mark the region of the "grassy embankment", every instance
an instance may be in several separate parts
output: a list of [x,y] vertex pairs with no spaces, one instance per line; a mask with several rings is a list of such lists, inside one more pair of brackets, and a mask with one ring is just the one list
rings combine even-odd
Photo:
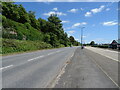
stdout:
[[21,53],[19,52],[23,53],[22,52],[32,51],[44,49],[49,49],[53,47],[51,45],[44,42],[37,41],[33,41],[19,40],[5,39],[1,39],[2,43],[2,49],[0,50],[2,50],[1,54],[6,55],[12,53],[12,54],[15,53],[19,53],[17,52]]
[[[55,46],[54,48],[51,44],[44,42],[45,33],[44,35],[42,32],[41,32],[32,27],[29,24],[25,23],[27,24],[22,24],[6,18],[3,16],[2,20],[4,28],[2,28],[2,37],[4,38],[0,39],[0,41],[2,44],[0,46],[0,52],[1,50],[0,54],[6,55],[10,54],[19,53],[31,51],[46,49],[55,48]],[[56,48],[62,47],[64,47],[64,45],[60,45],[59,47]],[[22,39],[25,38],[25,40]]]

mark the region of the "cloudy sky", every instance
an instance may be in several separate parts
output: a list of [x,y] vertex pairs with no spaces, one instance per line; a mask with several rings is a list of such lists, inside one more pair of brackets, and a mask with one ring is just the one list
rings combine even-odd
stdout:
[[84,42],[87,43],[93,40],[98,43],[110,43],[113,39],[117,39],[118,37],[118,3],[116,2],[17,2],[17,4],[22,4],[28,12],[29,11],[35,11],[36,13],[36,18],[38,18],[40,17],[47,20],[47,19],[50,15],[56,13],[62,21],[64,29],[64,31],[68,33],[69,37],[71,35],[75,37],[76,40],[80,41],[81,33],[81,27],[86,27],[84,28],[84,32],[83,39],[84,37]]

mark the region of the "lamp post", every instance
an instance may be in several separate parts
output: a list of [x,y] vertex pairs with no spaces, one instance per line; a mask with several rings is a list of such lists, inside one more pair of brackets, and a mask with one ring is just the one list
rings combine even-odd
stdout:
[[86,27],[81,27],[81,49],[83,49],[83,43],[82,45],[83,41],[83,29]]

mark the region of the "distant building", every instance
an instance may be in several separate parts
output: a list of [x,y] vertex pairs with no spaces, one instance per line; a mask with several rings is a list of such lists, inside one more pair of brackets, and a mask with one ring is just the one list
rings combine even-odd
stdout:
[[118,39],[117,43],[118,41],[118,48],[120,51],[120,39]]
[[120,39],[116,40],[113,40],[111,44],[110,43],[110,48],[115,49],[119,49],[120,51]]

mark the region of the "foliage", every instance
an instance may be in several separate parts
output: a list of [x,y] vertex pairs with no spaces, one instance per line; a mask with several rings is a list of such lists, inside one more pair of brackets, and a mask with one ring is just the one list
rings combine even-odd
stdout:
[[[73,45],[76,46],[80,45],[80,43],[75,40],[73,36],[68,37],[67,33],[64,32],[62,22],[57,15],[54,14],[48,17],[48,20],[45,20],[41,18],[36,19],[35,14],[35,12],[31,11],[27,12],[23,6],[21,5],[14,4],[13,2],[2,2],[2,36],[3,38],[10,39],[11,43],[10,41],[8,44],[11,44],[10,45],[14,43],[14,41],[12,41],[12,39],[17,40],[23,40],[24,44],[27,46],[26,44],[29,44],[28,42],[30,42],[30,41],[37,44],[38,46],[37,42],[44,42],[53,46],[54,47],[65,47]],[[19,51],[19,48],[18,47],[14,48],[10,46],[6,47],[6,46],[7,45],[3,46],[3,50],[9,52],[11,51],[8,50],[12,50],[11,52],[16,51],[14,50]],[[30,46],[26,49],[26,46],[25,49],[22,45],[21,48],[22,48],[25,50],[28,50],[29,47],[30,49]],[[36,47],[32,46],[33,47],[34,47],[33,49],[36,49]],[[34,44],[30,44],[31,46]],[[20,50],[21,52],[22,50],[20,48]],[[17,44],[15,40],[16,45]],[[21,42],[23,41],[19,41]],[[42,43],[41,45],[43,45]],[[4,53],[6,53],[5,51]],[[27,41],[24,41],[25,40]],[[6,41],[5,42],[7,43]]]
[[75,40],[73,36],[70,36],[69,39],[72,45],[77,46],[79,46],[81,44]]
[[108,45],[94,45],[91,47],[95,47],[104,48],[108,48],[110,46]]
[[22,5],[17,5],[12,2],[2,2],[2,15],[6,16],[8,18],[21,23],[29,22],[29,18],[27,13],[25,9]]
[[2,39],[2,54],[10,53],[17,52],[30,51],[34,50],[38,50],[43,49],[52,48],[52,46],[51,45],[44,42],[36,41],[30,41],[20,40],[6,39]]
[[92,41],[91,40],[90,45],[94,45],[95,43],[96,42]]
[[6,18],[3,16],[2,21],[3,27],[2,31],[3,35],[2,34],[3,38],[13,39],[24,40],[41,40],[42,42],[43,38],[43,34],[41,32],[34,28],[28,23],[23,24],[21,23],[16,22]]

